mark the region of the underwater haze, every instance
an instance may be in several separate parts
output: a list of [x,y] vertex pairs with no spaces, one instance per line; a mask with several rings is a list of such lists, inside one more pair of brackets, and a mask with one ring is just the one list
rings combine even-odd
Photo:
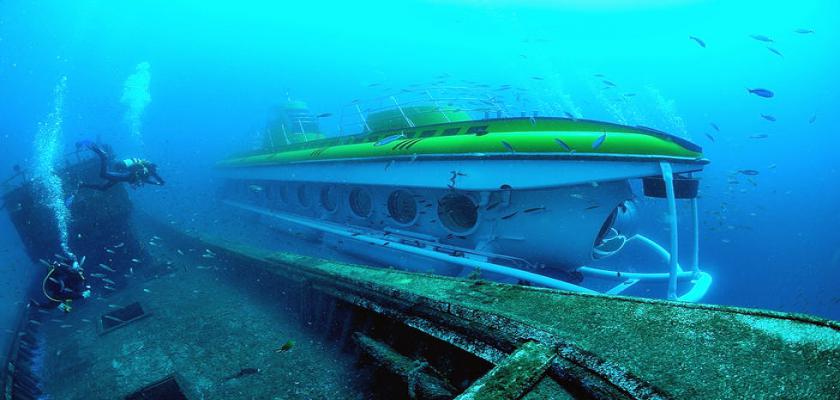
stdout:
[[[136,207],[167,220],[174,213],[211,226],[213,217],[202,208],[215,192],[214,164],[235,152],[251,150],[261,143],[260,133],[279,105],[290,98],[305,100],[315,114],[331,114],[320,121],[327,136],[341,134],[338,115],[354,100],[399,93],[402,88],[448,83],[522,87],[522,108],[552,114],[651,127],[697,142],[711,162],[700,175],[701,265],[715,280],[704,302],[811,314],[840,320],[840,157],[840,118],[840,3],[833,1],[766,2],[762,1],[389,1],[374,2],[178,1],[3,1],[0,5],[0,180],[12,175],[16,165],[48,179],[58,159],[84,139],[110,143],[120,155],[135,155],[155,161],[167,185],[129,191]],[[8,327],[33,279],[41,279],[41,268],[28,259],[5,210],[0,217],[1,315]],[[651,205],[642,224],[657,238],[667,239],[662,205]],[[60,193],[45,197],[60,219],[65,211]]]

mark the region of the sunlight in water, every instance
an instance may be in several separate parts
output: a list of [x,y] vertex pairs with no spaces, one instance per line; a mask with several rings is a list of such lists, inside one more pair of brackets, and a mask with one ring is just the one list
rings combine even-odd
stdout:
[[149,89],[150,79],[150,64],[147,62],[142,62],[137,65],[133,74],[128,77],[124,83],[124,87],[121,101],[127,108],[125,116],[132,138],[142,142],[141,123],[142,116],[145,109],[151,101]]
[[54,90],[54,109],[47,117],[45,121],[39,124],[39,128],[35,138],[35,179],[39,186],[42,203],[51,209],[55,215],[61,248],[66,255],[72,259],[76,259],[68,244],[68,226],[70,218],[70,211],[65,203],[62,181],[56,172],[56,166],[60,160],[63,143],[62,133],[64,93],[66,88],[66,77],[62,77]]

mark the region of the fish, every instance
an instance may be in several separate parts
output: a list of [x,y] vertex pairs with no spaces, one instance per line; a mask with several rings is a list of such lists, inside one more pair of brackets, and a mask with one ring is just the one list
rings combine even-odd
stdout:
[[566,143],[562,140],[558,138],[555,138],[554,141],[561,147],[566,151],[569,152],[573,151],[571,147]]
[[570,197],[583,200],[584,199],[585,199],[584,195],[577,193],[573,193],[569,195],[571,196]]
[[113,285],[116,283],[112,280],[107,278],[102,278],[102,281],[108,283],[112,285]]
[[750,176],[754,176],[759,174],[759,171],[750,169],[744,169],[742,170],[738,170],[737,172],[744,175]]
[[36,320],[29,320],[28,322],[38,326],[42,325],[42,323]]
[[124,246],[126,244],[123,242],[121,242],[117,244],[111,247],[115,248],[120,248]]
[[592,143],[592,149],[594,150],[599,148],[606,141],[607,137],[607,133],[605,131],[603,135],[602,135],[598,138]]
[[747,88],[748,92],[755,95],[766,98],[770,98],[774,97],[775,94],[771,90],[760,88],[751,89]]
[[105,287],[103,288],[108,290],[111,291],[115,291],[116,289],[114,287],[108,286],[107,285],[102,287]]
[[183,256],[184,254],[184,252],[182,250],[178,249],[176,251],[178,254]]
[[119,318],[115,317],[111,315],[105,314],[107,315],[103,315],[103,318],[111,320],[117,322],[125,322],[125,321]]
[[134,263],[139,263],[137,264],[141,263],[141,260],[134,258],[133,257],[130,261]]
[[713,142],[715,142],[715,138],[710,134],[706,133],[705,136],[711,140]]
[[253,184],[248,186],[248,189],[253,192],[256,193],[262,192],[264,189],[262,186]]
[[757,135],[752,135],[748,137],[751,139],[764,139],[769,137],[769,135],[765,134],[755,134]]
[[585,210],[589,210],[593,209],[598,208],[601,206],[599,205],[593,205],[586,207]]
[[516,152],[512,145],[505,141],[501,141],[501,144],[506,148],[508,152],[514,153]]
[[116,304],[108,304],[108,307],[111,308],[122,308],[122,307]]
[[544,78],[539,76],[532,76],[531,78],[535,80],[544,80]]
[[564,112],[564,115],[568,118],[573,120],[577,120],[577,119],[572,113],[568,112]]
[[546,210],[546,207],[542,206],[543,207],[536,207],[527,209],[522,212],[524,213],[531,213],[533,212]]
[[816,114],[814,115],[809,119],[809,123],[812,124],[816,121],[817,117]]
[[602,80],[602,82],[606,85],[610,87],[615,87],[616,85],[616,84],[608,80]]
[[800,34],[811,34],[815,33],[815,31],[811,29],[799,28],[801,29],[797,29],[793,32]]
[[321,113],[316,116],[316,118],[326,118],[332,116],[332,113]]
[[149,289],[145,288],[142,290],[146,293],[150,293],[151,291]]
[[774,48],[770,47],[767,47],[768,51],[769,51],[781,57],[784,57],[782,53],[778,50]]
[[64,324],[59,326],[61,327],[59,328],[70,328],[73,326],[69,324]]
[[629,93],[625,93],[624,96],[627,97],[635,97],[636,95],[636,93],[632,93],[633,92]]
[[697,37],[693,36],[689,36],[689,39],[695,41],[697,44],[703,48],[707,47],[706,46],[705,42],[701,39]]
[[110,249],[105,249],[106,252],[110,254],[116,254],[116,252],[114,250]]
[[209,254],[205,253],[204,255],[203,253],[201,257],[204,258],[210,259],[215,258],[215,255],[213,254]]
[[295,343],[295,341],[293,340],[289,340],[286,342],[277,349],[276,352],[286,352],[290,350],[294,347]]
[[518,211],[505,216],[501,217],[502,220],[506,220],[511,218],[515,216],[518,212]]
[[157,240],[162,240],[162,238],[158,236],[154,235],[152,235],[152,239]]
[[605,75],[600,73],[593,74],[594,77],[598,77],[601,78],[605,77]]
[[106,277],[106,275],[101,273],[92,273],[89,275],[95,278],[102,278]]
[[718,126],[714,123],[710,123],[710,125],[715,131],[719,132],[720,130]]
[[406,137],[404,133],[400,133],[398,134],[389,136],[382,139],[373,144],[375,145],[373,146],[381,146],[386,145],[395,141]]
[[770,115],[761,114],[761,117],[768,121],[775,122],[776,120],[776,118],[774,116]]
[[758,34],[754,34],[752,35],[748,35],[752,38],[756,40],[768,43],[771,43],[775,41],[769,37],[765,35]]
[[225,380],[229,380],[236,379],[246,376],[255,374],[261,372],[261,370],[256,368],[243,368],[237,373],[225,378]]
[[116,271],[107,265],[103,264],[102,264],[97,265],[101,268],[106,270],[110,272],[114,272]]

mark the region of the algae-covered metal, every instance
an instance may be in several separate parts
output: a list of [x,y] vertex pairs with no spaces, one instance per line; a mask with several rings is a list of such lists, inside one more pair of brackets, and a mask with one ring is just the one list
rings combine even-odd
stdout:
[[[322,291],[342,300],[391,318],[467,351],[495,364],[502,364],[525,343],[532,342],[555,349],[556,354],[536,390],[544,390],[545,378],[566,393],[607,398],[790,398],[835,399],[840,387],[840,323],[808,316],[749,309],[565,292],[554,290],[458,279],[339,263],[217,242],[218,249],[280,275],[308,281]],[[538,371],[543,368],[542,363],[534,363]]]

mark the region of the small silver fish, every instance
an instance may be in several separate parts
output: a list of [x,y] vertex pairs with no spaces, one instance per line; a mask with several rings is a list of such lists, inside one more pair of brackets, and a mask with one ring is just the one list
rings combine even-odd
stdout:
[[104,286],[104,288],[110,291],[114,291],[117,290],[113,287],[109,286],[105,285],[107,286]]
[[124,246],[125,245],[124,242],[120,242],[120,243],[111,247],[116,248],[120,248]]
[[204,258],[211,259],[215,258],[215,255],[213,254],[202,254],[202,256],[200,257]]
[[605,131],[603,135],[602,135],[598,138],[592,143],[592,149],[594,150],[599,148],[606,141],[607,137],[607,133]]
[[133,257],[130,261],[134,263],[139,263],[137,264],[141,263],[141,260],[134,258]]
[[111,308],[122,308],[121,306],[114,304],[108,304],[108,307]]
[[176,251],[178,254],[183,256],[184,254],[184,252],[182,250],[178,249]]
[[103,264],[102,264],[97,265],[101,268],[106,270],[110,272],[114,272],[116,271],[107,265]]
[[106,277],[106,275],[101,273],[92,273],[89,275],[95,278],[102,278]]
[[112,254],[116,254],[116,252],[114,250],[110,249],[105,249],[106,252]]
[[63,324],[65,325],[60,325],[60,328],[70,328],[73,326],[69,324]]
[[774,40],[765,35],[755,34],[751,35],[750,36],[750,37],[756,40],[768,43],[774,42]]
[[112,285],[116,284],[115,283],[114,281],[107,278],[102,278],[102,281],[108,283]]
[[398,134],[389,136],[384,138],[380,140],[373,144],[377,147],[386,145],[395,141],[406,137],[404,133],[400,133]]
[[573,151],[569,145],[567,144],[562,140],[558,138],[554,138],[555,142],[565,150],[568,152],[569,152]]
[[149,289],[145,288],[142,290],[147,293],[150,293],[151,291]]
[[516,151],[512,145],[507,142],[502,140],[501,143],[504,146],[508,152],[515,153]]
[[29,323],[31,323],[35,325],[39,325],[38,326],[42,325],[42,323],[38,321],[34,320],[29,320]]
[[770,47],[767,47],[768,51],[769,51],[781,57],[784,57],[782,53],[778,50],[774,48]]

